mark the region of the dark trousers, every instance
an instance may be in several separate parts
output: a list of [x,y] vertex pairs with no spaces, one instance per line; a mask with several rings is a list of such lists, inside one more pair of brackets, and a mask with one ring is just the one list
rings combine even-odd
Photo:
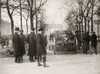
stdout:
[[15,56],[15,61],[16,63],[20,63],[21,61],[21,60],[20,56]]
[[97,53],[97,46],[90,46],[92,47],[92,51],[93,49],[96,55]]

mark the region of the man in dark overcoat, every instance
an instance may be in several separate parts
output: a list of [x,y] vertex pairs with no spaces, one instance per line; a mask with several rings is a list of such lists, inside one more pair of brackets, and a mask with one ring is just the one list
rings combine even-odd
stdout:
[[[94,49],[95,50],[95,54],[97,54],[97,37],[95,33],[96,32],[92,32],[91,39],[91,45],[92,51]],[[92,52],[91,53],[92,55]]]
[[49,67],[46,65],[46,58],[47,50],[46,52],[47,40],[46,35],[44,35],[44,30],[41,28],[40,28],[38,33],[37,36],[37,49],[38,61],[38,66],[42,66],[42,64],[40,64],[40,59],[42,55],[43,62],[43,66],[45,67]]
[[20,47],[21,51],[20,49],[21,54],[20,52],[21,56],[20,57],[23,62],[23,55],[26,53],[25,48],[26,37],[25,36],[23,33],[23,30],[21,28],[20,33],[21,43]]
[[21,39],[19,35],[19,28],[17,26],[15,29],[15,34],[14,32],[13,39],[12,40],[14,49],[15,61],[16,63],[20,63],[21,62],[20,55],[20,49]]
[[28,53],[30,62],[34,62],[35,61],[33,57],[36,57],[37,53],[36,46],[36,36],[34,30],[36,29],[32,28],[31,27],[31,32],[27,37],[27,43],[29,44],[29,48]]
[[87,54],[87,52],[89,49],[89,43],[90,39],[89,32],[86,32],[83,37],[83,53],[86,54]]

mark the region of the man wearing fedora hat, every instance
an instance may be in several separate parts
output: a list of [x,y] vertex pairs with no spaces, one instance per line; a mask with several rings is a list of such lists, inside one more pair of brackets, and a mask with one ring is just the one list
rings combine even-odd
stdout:
[[29,48],[28,53],[30,62],[34,62],[35,61],[33,57],[35,57],[37,55],[36,44],[36,36],[34,30],[36,29],[32,28],[31,27],[31,32],[30,33],[27,37],[27,43],[29,44]]
[[17,63],[21,63],[20,56],[20,48],[21,40],[19,34],[19,27],[16,27],[15,30],[15,34],[14,32],[13,39],[12,40],[14,49],[15,61]]
[[44,34],[44,29],[42,28],[40,28],[38,33],[37,36],[37,53],[38,59],[37,57],[38,61],[38,66],[42,66],[42,64],[40,64],[40,59],[42,55],[43,62],[43,66],[45,67],[49,67],[46,65],[46,54],[47,54],[46,50],[47,40],[45,35]]

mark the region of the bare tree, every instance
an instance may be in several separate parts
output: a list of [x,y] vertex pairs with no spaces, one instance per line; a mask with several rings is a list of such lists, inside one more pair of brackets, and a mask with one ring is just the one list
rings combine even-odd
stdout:
[[[17,5],[14,4],[16,1],[15,0],[11,1],[13,0],[4,0],[3,3],[3,4],[2,8],[6,8],[7,10],[8,15],[10,19],[11,24],[11,28],[12,36],[14,33],[14,23],[13,14],[16,9],[20,6],[19,4]],[[14,3],[13,3],[13,2],[14,2]]]
[[[33,25],[33,18],[34,18],[35,14],[37,18],[37,13],[41,8],[47,2],[47,0],[27,0],[28,6],[29,6],[29,12],[30,12],[30,23],[31,23],[31,27],[34,27],[34,25]],[[36,20],[38,20],[36,19]],[[37,21],[36,22],[37,22]]]
[[[89,0],[85,1],[81,0],[76,0],[77,4],[78,4],[78,8],[76,9],[78,9],[78,12],[77,13],[79,14],[77,15],[76,15],[73,17],[71,19],[75,17],[76,17],[76,21],[81,22],[77,25],[79,26],[79,30],[82,31],[83,31],[83,26],[84,28],[85,33],[86,31],[90,31],[90,21],[91,23],[91,31],[93,31],[93,23],[94,17],[93,19],[94,15],[98,14],[96,13],[99,11],[94,8],[97,7],[98,0]],[[78,20],[79,18],[80,20],[81,21]],[[85,24],[85,26],[82,25]],[[72,15],[74,14],[73,12]],[[75,19],[74,18],[74,20],[75,20]],[[81,24],[81,25],[80,26],[80,24]],[[77,10],[76,11],[75,9],[76,12]]]

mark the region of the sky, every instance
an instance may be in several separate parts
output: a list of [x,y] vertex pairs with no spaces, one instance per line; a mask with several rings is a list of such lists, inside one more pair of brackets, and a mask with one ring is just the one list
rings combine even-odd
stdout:
[[50,24],[62,24],[63,20],[63,12],[62,5],[64,4],[64,0],[48,0],[47,4],[46,2],[46,8],[45,6],[46,10],[47,22]]

